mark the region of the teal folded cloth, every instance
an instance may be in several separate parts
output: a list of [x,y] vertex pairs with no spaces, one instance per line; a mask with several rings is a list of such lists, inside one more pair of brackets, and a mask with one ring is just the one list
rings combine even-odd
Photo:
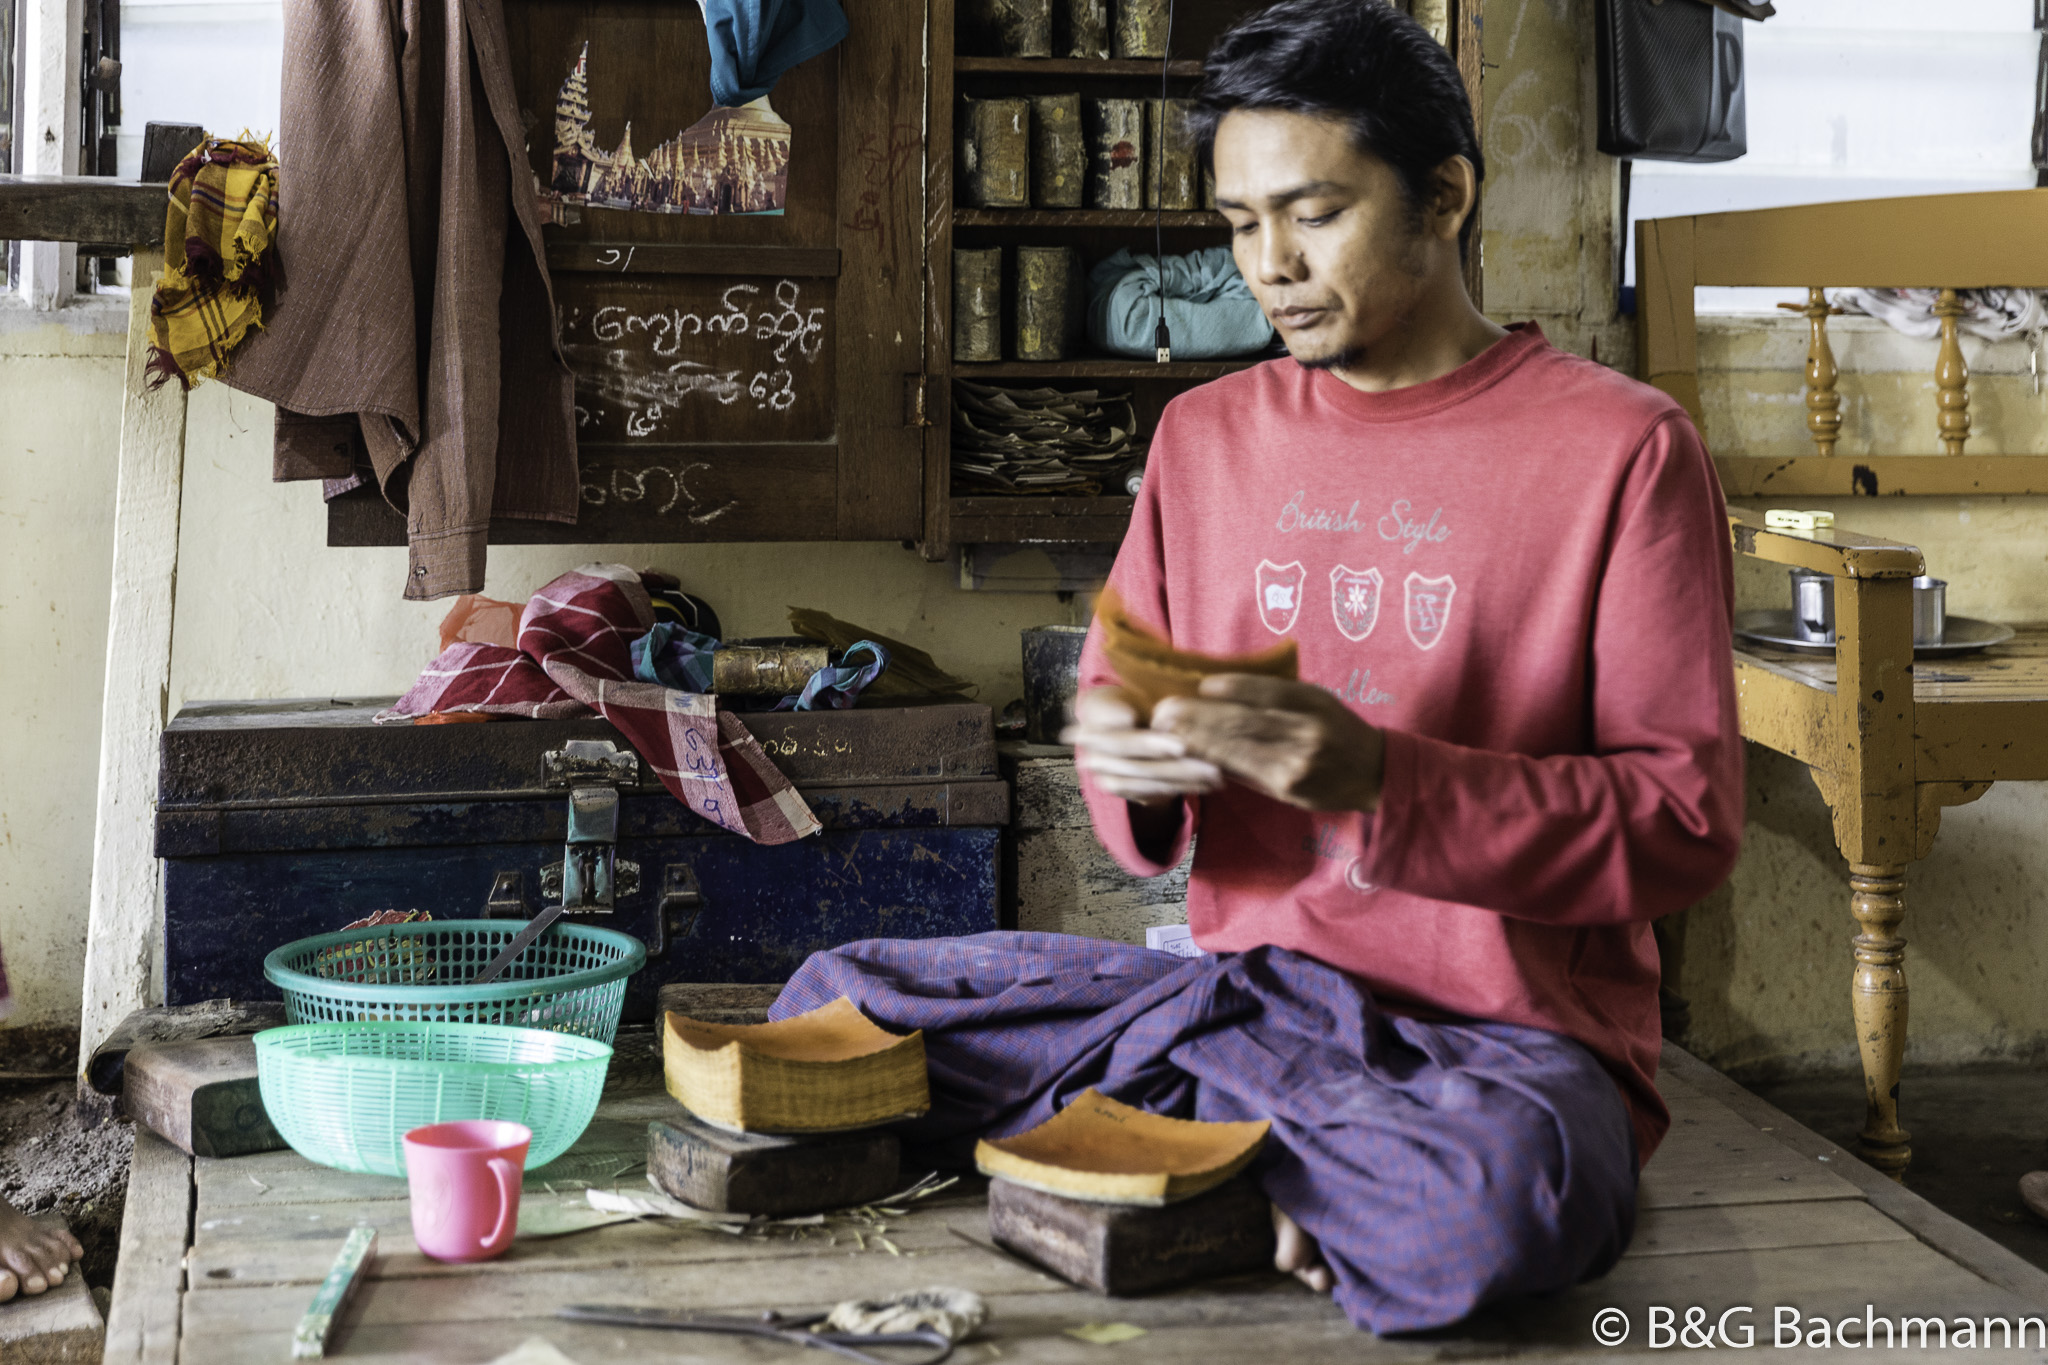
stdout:
[[1164,290],[1157,258],[1120,249],[1090,271],[1089,335],[1093,345],[1107,353],[1149,359],[1155,357],[1156,298],[1163,293],[1174,360],[1209,359],[1253,354],[1270,344],[1274,331],[1238,271],[1228,247],[1216,247],[1164,259]]
[[713,656],[720,643],[717,638],[696,632],[671,621],[657,621],[646,633],[633,640],[629,647],[634,678],[691,693],[710,693],[713,685]]

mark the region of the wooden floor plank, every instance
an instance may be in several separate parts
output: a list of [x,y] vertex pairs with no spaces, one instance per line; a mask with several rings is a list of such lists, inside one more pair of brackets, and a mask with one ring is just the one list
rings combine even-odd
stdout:
[[[312,1168],[287,1152],[198,1165],[190,1288],[183,1293],[184,1361],[210,1365],[275,1360],[344,1229],[363,1217],[380,1227],[382,1257],[336,1336],[338,1359],[400,1362],[485,1361],[537,1335],[579,1361],[770,1362],[788,1358],[782,1345],[561,1323],[551,1315],[561,1303],[588,1301],[692,1307],[724,1313],[825,1306],[834,1300],[941,1282],[987,1292],[997,1312],[986,1342],[961,1349],[960,1365],[1024,1362],[1083,1365],[1111,1356],[1062,1332],[1087,1321],[1131,1321],[1147,1333],[1112,1348],[1119,1365],[1230,1359],[1311,1362],[1570,1353],[1614,1361],[1641,1349],[1650,1306],[1746,1307],[1766,1346],[1778,1303],[1834,1318],[1863,1314],[2022,1315],[2030,1311],[2024,1276],[1998,1280],[1927,1235],[1944,1231],[1909,1191],[1869,1187],[1858,1164],[1766,1106],[1735,1103],[1722,1077],[1669,1055],[1659,1081],[1674,1115],[1671,1132],[1644,1174],[1636,1240],[1607,1277],[1546,1300],[1500,1305],[1451,1331],[1387,1342],[1353,1330],[1331,1303],[1279,1275],[1252,1276],[1139,1300],[1111,1300],[1074,1290],[977,1242],[986,1241],[985,1203],[971,1182],[891,1219],[888,1236],[903,1254],[631,1224],[516,1245],[503,1261],[458,1268],[425,1260],[411,1243],[402,1183]],[[646,1118],[674,1103],[655,1093],[608,1101],[569,1169],[637,1189]],[[1630,1314],[1635,1336],[1612,1356],[1591,1337],[1592,1315],[1609,1306]],[[545,1171],[527,1197],[548,1199]]]
[[[874,1231],[842,1219],[822,1228],[779,1229],[743,1236],[667,1223],[627,1223],[559,1237],[515,1240],[504,1255],[491,1263],[447,1264],[422,1256],[411,1235],[408,1205],[388,1209],[397,1217],[369,1224],[379,1229],[378,1253],[369,1274],[373,1279],[456,1278],[637,1265],[683,1267],[716,1263],[758,1262],[861,1253],[885,1268],[892,1257]],[[269,1240],[215,1240],[192,1249],[189,1264],[193,1292],[267,1284],[316,1284],[324,1277],[348,1225],[320,1226],[299,1235]],[[954,1225],[978,1240],[987,1241],[985,1202],[977,1200],[952,1214],[886,1220],[886,1242],[906,1254],[958,1252],[967,1246],[949,1228]],[[776,1274],[772,1266],[762,1265],[762,1274]]]
[[1738,1119],[1770,1133],[1773,1140],[1800,1155],[1814,1159],[1827,1158],[1829,1167],[1856,1187],[1876,1209],[1975,1274],[2013,1294],[2041,1311],[2048,1311],[2048,1273],[1913,1193],[1909,1187],[1868,1166],[1844,1149],[1808,1129],[1675,1045],[1666,1043],[1663,1050],[1662,1075],[1680,1078],[1697,1094],[1720,1105]]
[[[387,1325],[438,1322],[475,1322],[544,1315],[560,1304],[582,1302],[650,1304],[715,1311],[742,1311],[797,1303],[824,1304],[870,1295],[885,1286],[914,1287],[929,1283],[949,1284],[983,1293],[1045,1292],[1065,1287],[1051,1276],[968,1246],[880,1258],[851,1249],[763,1262],[750,1258],[683,1266],[602,1265],[519,1274],[487,1274],[460,1281],[462,1292],[454,1292],[447,1278],[373,1279],[361,1286],[353,1311],[362,1323]],[[186,1333],[196,1336],[249,1331],[288,1331],[304,1310],[309,1295],[305,1285],[224,1287],[186,1296]]]
[[[225,1210],[248,1207],[372,1201],[405,1198],[403,1178],[349,1172],[311,1164],[290,1149],[225,1159],[197,1159],[195,1167],[199,1195],[198,1214],[201,1222],[221,1216]],[[523,1189],[534,1191],[596,1184],[610,1186],[620,1174],[645,1166],[646,1121],[599,1116],[572,1150],[550,1163],[527,1172]]]
[[1744,1204],[1862,1198],[1860,1191],[1826,1163],[1794,1151],[1722,1106],[1687,1099],[1674,1104],[1672,1128],[1642,1173],[1638,1199],[1639,1208],[1705,1207]]
[[193,1196],[190,1157],[139,1124],[136,1130],[113,1292],[106,1321],[105,1365],[177,1365],[185,1255]]
[[1839,1199],[1793,1203],[1765,1203],[1710,1207],[1643,1209],[1626,1256],[1666,1256],[1716,1252],[1807,1247],[1847,1247],[1863,1243],[1914,1240],[1911,1233],[1861,1200]]
[[1643,1345],[1650,1307],[1702,1308],[1711,1319],[1732,1307],[1749,1307],[1751,1322],[1767,1341],[1776,1305],[1795,1307],[1803,1318],[1817,1314],[1835,1321],[1852,1314],[1861,1319],[1869,1305],[1879,1317],[2021,1315],[2039,1311],[1916,1240],[1858,1244],[1851,1253],[1831,1254],[1803,1248],[1624,1258],[1610,1274],[1551,1299],[1506,1305],[1485,1312],[1470,1325],[1468,1335],[1482,1340],[1543,1341],[1557,1347],[1594,1347],[1590,1329],[1595,1314],[1606,1307],[1622,1310],[1634,1325],[1630,1345]]

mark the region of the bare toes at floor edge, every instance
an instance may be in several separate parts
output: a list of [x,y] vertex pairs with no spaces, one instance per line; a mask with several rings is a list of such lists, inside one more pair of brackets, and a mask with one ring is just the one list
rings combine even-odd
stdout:
[[1292,1274],[1317,1293],[1329,1293],[1335,1284],[1333,1274],[1323,1261],[1317,1242],[1275,1204],[1271,1211],[1276,1238],[1275,1269]]

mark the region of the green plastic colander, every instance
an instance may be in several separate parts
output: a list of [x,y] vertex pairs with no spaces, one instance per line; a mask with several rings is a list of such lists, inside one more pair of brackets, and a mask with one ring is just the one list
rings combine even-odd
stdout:
[[292,1025],[254,1035],[261,1095],[270,1120],[291,1147],[310,1161],[348,1171],[394,1176],[406,1173],[402,1137],[412,1128],[445,1121],[488,1119],[521,1122],[533,1131],[527,1166],[539,1167],[567,1150],[585,1131],[598,1105],[613,1048],[604,1042],[550,1030],[456,1023],[359,1021]]
[[391,924],[329,933],[289,942],[268,954],[263,965],[266,978],[282,990],[290,1024],[368,1020],[435,1021],[505,1025],[573,1033],[607,1043],[614,1039],[628,976],[646,963],[646,949],[639,940],[618,931],[560,922],[527,946],[494,983],[480,986],[468,984],[526,925],[517,920],[456,920]]

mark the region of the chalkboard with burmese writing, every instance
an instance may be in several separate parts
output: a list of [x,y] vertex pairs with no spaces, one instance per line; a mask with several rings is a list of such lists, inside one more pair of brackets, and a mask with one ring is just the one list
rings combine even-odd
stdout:
[[[697,7],[618,0],[507,0],[506,15],[565,356],[574,372],[581,494],[577,525],[500,521],[491,528],[494,544],[916,538],[923,524],[921,131],[924,117],[923,3],[850,3],[844,42],[784,74],[765,101],[730,110],[712,106],[705,20]],[[329,502],[330,545],[403,544],[404,520],[368,487]]]

